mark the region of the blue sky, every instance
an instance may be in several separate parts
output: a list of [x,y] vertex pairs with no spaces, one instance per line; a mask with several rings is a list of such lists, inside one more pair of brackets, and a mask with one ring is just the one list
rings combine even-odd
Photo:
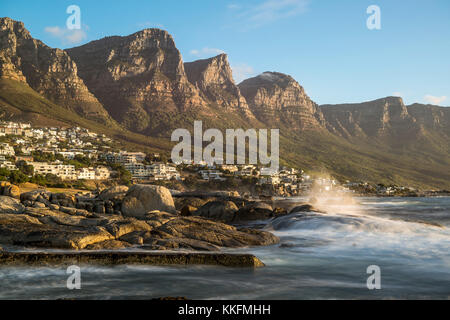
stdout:
[[[33,36],[53,47],[66,48],[76,46],[105,36],[116,35],[126,35],[148,27],[156,27],[168,30],[173,35],[185,62],[208,57],[224,52],[228,54],[236,79],[241,80],[265,71],[276,71],[290,74],[302,85],[313,100],[320,104],[331,103],[360,102],[392,95],[402,96],[407,104],[418,102],[450,106],[450,1],[446,0],[273,0],[252,0],[242,1],[220,0],[192,0],[186,1],[172,0],[132,0],[122,1],[90,0],[50,1],[0,0],[0,15],[23,21]],[[82,30],[69,31],[65,28],[68,15],[65,11],[69,5],[78,5],[81,10]],[[370,5],[378,5],[381,11],[381,30],[369,30],[365,24],[369,16],[366,11]]]

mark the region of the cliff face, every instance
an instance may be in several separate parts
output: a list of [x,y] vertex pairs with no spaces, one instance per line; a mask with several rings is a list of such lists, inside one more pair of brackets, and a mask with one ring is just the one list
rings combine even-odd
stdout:
[[397,97],[389,97],[381,99],[357,104],[331,105],[320,106],[326,120],[328,130],[343,137],[359,137],[389,139],[399,141],[415,137],[420,131],[420,126],[416,119],[410,114],[402,99]]
[[16,80],[27,84],[36,91],[51,101],[61,105],[89,118],[104,122],[108,119],[108,114],[77,74],[77,66],[64,50],[50,48],[38,40],[33,39],[22,23],[8,18],[0,18],[0,78]]
[[323,124],[323,117],[317,106],[306,94],[303,88],[291,77],[284,74],[272,72],[266,72],[258,76],[244,81],[239,86],[240,89],[256,118],[264,123],[275,126],[278,125],[285,125],[294,130],[313,130],[322,128]]
[[152,116],[155,112],[181,112],[207,105],[196,89],[187,79],[181,55],[176,47],[172,37],[165,31],[157,29],[147,29],[125,37],[110,37],[91,42],[83,46],[67,50],[69,54],[77,63],[80,76],[113,117],[128,128],[136,131],[145,132],[151,124]]
[[249,118],[254,118],[245,99],[241,94],[240,90],[236,85],[233,79],[232,70],[229,64],[227,54],[222,54],[209,59],[200,60],[184,64],[187,76],[189,80],[199,91],[202,97],[225,111],[237,112]]

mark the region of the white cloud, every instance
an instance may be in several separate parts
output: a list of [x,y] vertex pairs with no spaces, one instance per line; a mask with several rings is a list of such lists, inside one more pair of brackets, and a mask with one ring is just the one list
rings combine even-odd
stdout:
[[233,65],[231,66],[233,73],[233,77],[236,83],[239,83],[246,79],[247,79],[256,75],[256,72],[253,67],[250,66],[246,64],[236,64],[238,65]]
[[393,92],[392,95],[396,97],[403,97],[403,93],[401,92]]
[[59,39],[61,40],[63,44],[77,44],[87,39],[87,34],[85,30],[86,30],[90,29],[86,26],[82,29],[78,29],[70,30],[66,28],[61,28],[57,26],[49,26],[44,29],[45,31],[54,37]]
[[227,8],[231,10],[236,10],[242,8],[241,5],[237,4],[233,4],[235,3],[231,4],[229,4],[228,3]]
[[436,105],[438,105],[447,100],[447,97],[445,96],[438,97],[430,95],[425,95],[424,100],[428,103]]
[[209,57],[225,53],[223,50],[215,48],[210,48],[206,47],[199,50],[195,49],[190,51],[190,54],[194,56],[201,57]]
[[296,16],[305,12],[308,6],[309,0],[265,0],[256,5],[252,6],[253,7],[248,6],[245,8],[238,14],[237,19],[247,28],[254,28],[283,19]]

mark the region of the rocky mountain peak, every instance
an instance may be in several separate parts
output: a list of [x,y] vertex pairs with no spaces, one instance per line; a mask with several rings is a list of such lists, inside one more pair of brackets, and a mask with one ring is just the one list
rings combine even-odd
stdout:
[[232,69],[230,65],[226,54],[220,54],[220,55],[207,59],[198,60],[193,62],[185,63],[184,65],[187,76],[190,82],[197,87],[204,99],[225,109],[235,109],[247,117],[253,117],[245,99],[241,94],[240,89],[236,85],[233,78]]
[[9,18],[0,18],[0,78],[15,80],[26,83],[36,91],[55,103],[62,105],[83,115],[103,122],[108,119],[108,115],[96,98],[91,93],[77,74],[77,67],[73,60],[63,50],[51,48],[32,37],[22,22],[15,21]]
[[274,72],[265,72],[257,76],[246,80],[238,85],[251,110],[261,122],[273,124],[287,124],[294,129],[316,129],[322,126],[323,119],[320,111],[317,106],[307,95],[301,85],[290,76],[285,74]]
[[31,37],[29,31],[25,28],[24,23],[20,21],[16,21],[8,17],[4,17],[0,18],[0,30],[4,31],[4,30],[8,29],[13,32],[17,34],[22,34],[23,36],[27,36]]
[[128,128],[135,131],[142,132],[150,130],[152,120],[156,121],[153,115],[157,112],[178,112],[207,105],[200,96],[198,91],[188,80],[184,68],[182,57],[173,40],[172,36],[166,31],[158,29],[146,29],[125,37],[115,36],[91,42],[82,46],[67,50],[70,56],[77,62],[79,74],[113,117]]

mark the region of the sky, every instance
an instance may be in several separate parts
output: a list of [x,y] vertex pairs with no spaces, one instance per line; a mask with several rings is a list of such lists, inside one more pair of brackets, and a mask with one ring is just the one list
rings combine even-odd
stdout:
[[[391,96],[401,96],[407,104],[418,103],[429,103],[450,107],[450,0],[247,0],[243,1],[225,0],[129,0],[125,1],[109,0],[44,0],[40,1],[12,0],[0,0],[0,17],[7,17],[24,22],[31,35],[52,47],[69,48],[110,35],[127,35],[145,28],[159,28],[167,30],[173,36],[185,62],[211,57],[224,52],[228,54],[236,83],[266,71],[276,71],[291,75],[303,86],[310,97],[319,104],[330,104],[360,102]],[[70,15],[66,11],[71,4],[80,7],[81,29],[69,30],[65,24]],[[379,16],[380,28],[368,29],[368,23],[373,24]],[[379,15],[373,16],[376,12],[367,10],[372,5],[379,7]]]

